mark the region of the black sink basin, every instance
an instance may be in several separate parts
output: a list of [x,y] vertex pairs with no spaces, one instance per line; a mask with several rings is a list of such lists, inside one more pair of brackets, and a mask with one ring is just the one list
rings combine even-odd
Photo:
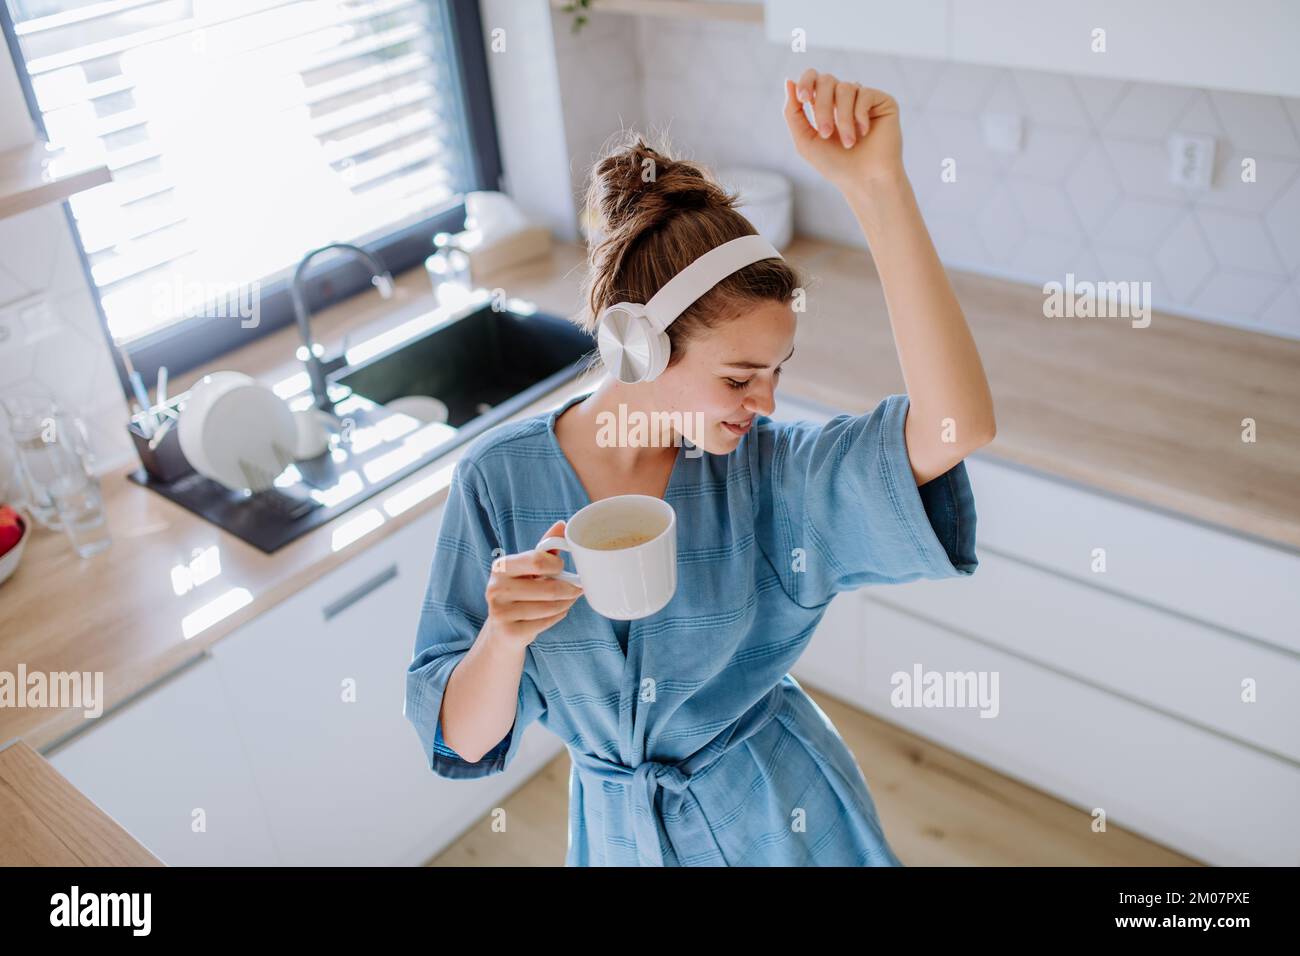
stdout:
[[[192,471],[172,481],[162,483],[141,468],[128,478],[154,490],[268,554],[358,505],[580,375],[596,340],[564,319],[522,308],[495,310],[485,301],[434,323],[426,331],[329,374],[326,388],[340,418],[349,426],[347,441],[336,435],[330,449],[315,458],[296,462],[277,479],[275,489],[257,493],[231,490]],[[430,396],[444,402],[449,412],[446,423],[423,423],[383,405],[402,396]]]
[[[575,363],[596,346],[593,338],[565,320],[540,313],[527,314],[483,306],[459,319],[330,376],[328,380],[380,405],[404,396],[427,396],[439,399],[449,408],[448,424],[459,429],[480,418],[478,432],[549,391],[576,372]],[[548,382],[556,374],[564,376],[553,383]]]

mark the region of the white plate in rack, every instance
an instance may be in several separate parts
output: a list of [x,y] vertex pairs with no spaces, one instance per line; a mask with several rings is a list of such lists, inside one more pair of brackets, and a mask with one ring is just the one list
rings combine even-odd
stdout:
[[198,473],[231,489],[260,491],[270,487],[273,481],[294,459],[298,435],[298,426],[288,405],[269,388],[240,373],[215,373],[200,382],[187,404],[179,422],[182,451]]

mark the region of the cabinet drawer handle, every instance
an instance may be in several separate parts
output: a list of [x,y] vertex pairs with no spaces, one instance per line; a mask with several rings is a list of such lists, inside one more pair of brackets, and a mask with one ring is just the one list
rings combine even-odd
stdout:
[[397,564],[394,563],[329,604],[323,606],[322,610],[325,620],[329,620],[365,597],[371,592],[397,576],[398,572]]

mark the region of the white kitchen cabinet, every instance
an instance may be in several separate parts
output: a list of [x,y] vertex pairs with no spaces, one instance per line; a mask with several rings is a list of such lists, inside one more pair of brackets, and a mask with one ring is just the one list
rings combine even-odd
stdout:
[[[966,461],[976,499],[979,570],[971,577],[865,590],[868,688],[862,699],[868,708],[1078,805],[1107,807],[1111,820],[1213,864],[1300,865],[1300,685],[1296,620],[1300,610],[1300,555],[979,455]],[[1002,714],[986,720],[969,711],[894,709],[892,719],[880,697],[893,670],[967,671],[981,668],[937,660],[927,648],[931,642],[950,657],[994,661],[1001,669]],[[909,651],[886,664],[878,654],[902,637]]]
[[[1295,51],[1300,33],[1300,5],[1290,0],[1238,0],[1232,3],[1189,3],[1185,0],[1092,0],[1088,3],[1035,0],[951,0],[951,58],[960,61],[1209,88],[1289,96],[1300,96],[1300,60]],[[1105,30],[1105,52],[1093,52],[1093,31]]]
[[[405,682],[442,511],[439,506],[214,644],[205,656],[48,754],[53,766],[169,865],[418,865],[432,857],[558,753],[564,744],[539,725],[530,726],[509,769],[482,780],[448,780],[432,773],[416,733],[404,714]],[[196,810],[204,813],[206,831],[193,832],[191,822]]]
[[[976,492],[979,546],[1041,565],[1044,569],[1200,620],[1248,639],[1262,640],[1290,653],[1300,652],[1300,555],[1278,546],[1258,542],[1183,518],[977,455],[966,462]],[[1093,571],[1100,558],[1105,558],[1105,571]]]
[[[536,725],[529,728],[510,769],[481,780],[450,780],[436,776],[425,762],[416,732],[404,715],[405,681],[442,510],[438,508],[371,548],[214,647],[213,652],[267,810],[268,821],[285,865],[415,865],[434,855],[557,752],[561,744]],[[355,690],[355,702],[344,699],[345,681]]]
[[862,638],[861,608],[859,595],[855,592],[847,592],[834,597],[811,640],[790,672],[800,683],[805,682],[845,700],[857,700],[865,678],[865,644]]
[[[788,47],[792,28],[804,28],[810,50],[822,48],[859,50],[953,61],[1286,96],[1300,96],[1300,58],[1295,55],[1296,38],[1300,36],[1300,5],[1288,0],[1239,0],[1233,4],[1189,3],[1184,0],[1097,0],[1084,4],[1060,0],[923,0],[906,4],[844,0],[809,3],[804,0],[766,0],[767,38]],[[1105,31],[1105,52],[1093,52],[1094,33],[1098,28]]]
[[[871,599],[959,634],[964,634],[1048,668],[1259,749],[1300,764],[1300,660],[1262,642],[1242,640],[1206,624],[1097,587],[1090,587],[984,548],[976,574],[968,578],[918,582],[903,588],[871,590]],[[1243,702],[1242,680],[1256,681],[1256,700]]]
[[[1132,829],[1175,849],[1215,865],[1300,865],[1300,826],[1295,813],[1300,804],[1300,768],[1121,697],[885,606],[872,595],[863,601],[868,680],[857,700],[870,712],[1052,794],[1090,814],[1078,825],[1091,828],[1093,811],[1104,810],[1108,825]],[[998,673],[997,717],[984,718],[976,708],[894,707],[890,701],[893,673],[911,673],[919,663],[924,670]]]
[[[973,576],[867,588],[837,596],[797,668],[795,676],[881,717],[1088,810],[1105,809],[1109,820],[1212,864],[1300,865],[1300,653],[1300,554],[977,454],[966,461],[976,503],[979,568]],[[998,672],[998,716],[981,718],[978,707],[893,707],[893,674]],[[837,410],[780,396],[775,419],[826,422]],[[1252,682],[1254,700],[1243,695],[1243,682]]]
[[850,2],[826,2],[810,3],[805,0],[767,0],[764,13],[767,39],[789,47],[796,30],[802,30],[809,49],[828,48],[856,49],[942,59],[948,55],[948,0],[909,0],[906,4],[892,0],[854,0]]
[[167,865],[273,865],[279,862],[259,796],[213,661],[206,656],[101,720],[46,755],[53,766]]

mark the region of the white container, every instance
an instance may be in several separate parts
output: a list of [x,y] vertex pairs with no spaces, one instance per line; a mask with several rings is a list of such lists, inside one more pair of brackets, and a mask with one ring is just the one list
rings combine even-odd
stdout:
[[791,242],[793,230],[793,194],[791,181],[779,173],[747,167],[728,167],[716,171],[716,179],[729,191],[738,194],[740,201],[738,209],[755,227],[759,234],[780,251]]

